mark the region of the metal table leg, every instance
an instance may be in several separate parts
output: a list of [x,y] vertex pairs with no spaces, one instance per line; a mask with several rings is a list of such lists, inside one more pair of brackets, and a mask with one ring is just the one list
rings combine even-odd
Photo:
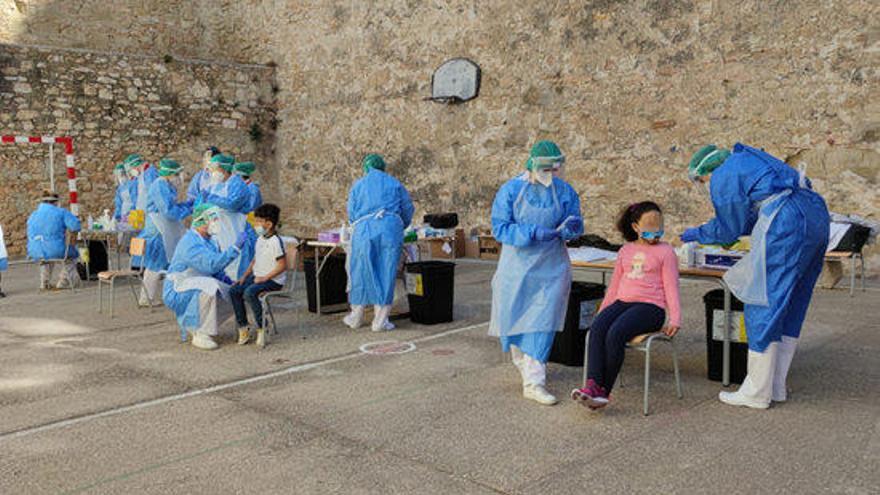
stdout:
[[724,321],[723,344],[722,379],[722,385],[726,387],[730,385],[730,334],[732,322],[731,301],[731,293],[729,288],[722,278],[718,280],[724,290]]

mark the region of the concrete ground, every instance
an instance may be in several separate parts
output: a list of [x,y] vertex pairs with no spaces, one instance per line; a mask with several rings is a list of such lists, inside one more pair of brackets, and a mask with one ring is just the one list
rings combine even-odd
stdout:
[[[430,327],[401,322],[398,331],[380,334],[343,328],[339,315],[298,319],[294,310],[280,315],[280,336],[264,351],[227,342],[217,351],[207,353],[179,343],[177,328],[166,309],[136,310],[126,289],[119,289],[115,319],[95,313],[96,289],[91,285],[77,292],[35,293],[36,268],[18,265],[2,276],[7,299],[0,299],[0,494],[82,493],[439,493],[851,493],[880,493],[880,290],[871,289],[852,298],[844,291],[817,291],[791,373],[789,402],[761,411],[732,408],[716,401],[720,384],[706,380],[705,322],[701,296],[709,287],[698,283],[683,285],[684,325],[680,340],[685,398],[675,399],[669,355],[661,346],[655,360],[650,417],[641,415],[642,354],[630,354],[623,370],[626,386],[615,391],[612,405],[600,413],[589,412],[566,398],[579,379],[581,369],[550,365],[549,388],[562,399],[558,406],[546,407],[521,399],[518,374],[487,333],[492,266],[458,265],[455,323]],[[414,343],[414,351],[395,355],[362,354],[360,345],[384,340]]]

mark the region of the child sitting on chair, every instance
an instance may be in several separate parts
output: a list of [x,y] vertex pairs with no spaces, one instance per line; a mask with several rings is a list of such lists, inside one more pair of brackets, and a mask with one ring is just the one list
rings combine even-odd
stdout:
[[251,308],[256,329],[256,342],[259,347],[265,347],[267,341],[263,321],[262,303],[259,296],[264,293],[281,290],[286,281],[287,264],[283,241],[276,231],[279,222],[280,210],[277,205],[266,203],[254,209],[255,228],[258,238],[256,242],[254,259],[239,281],[229,288],[229,294],[239,329],[238,345],[246,345],[250,340],[251,336],[245,305],[245,300]]
[[626,344],[636,336],[661,330],[670,337],[675,335],[680,325],[680,317],[678,260],[673,248],[659,239],[663,236],[663,220],[660,207],[654,202],[641,202],[629,206],[620,216],[617,227],[627,242],[619,251],[612,278],[599,312],[593,321],[589,333],[587,382],[584,388],[572,390],[571,398],[592,409],[600,409],[608,404],[611,391],[623,362]]

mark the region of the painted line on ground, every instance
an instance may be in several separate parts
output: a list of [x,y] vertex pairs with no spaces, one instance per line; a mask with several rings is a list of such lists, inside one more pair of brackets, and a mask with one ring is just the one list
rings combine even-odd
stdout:
[[[364,354],[358,350],[347,354],[309,363],[295,365],[279,370],[211,386],[118,407],[98,412],[51,422],[41,425],[4,433],[0,433],[0,442],[24,437],[39,433],[67,427],[94,420],[149,408],[181,400],[222,391],[232,388],[251,384],[279,377],[311,370],[319,367],[364,357],[375,357],[374,355]],[[452,329],[405,342],[416,343],[425,342],[468,331],[488,325],[488,321],[464,327]]]

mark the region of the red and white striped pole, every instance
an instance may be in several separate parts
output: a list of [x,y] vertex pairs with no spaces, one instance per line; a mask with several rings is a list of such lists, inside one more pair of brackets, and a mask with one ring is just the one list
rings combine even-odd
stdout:
[[70,209],[71,213],[78,216],[79,212],[78,195],[76,183],[76,174],[73,143],[72,137],[66,136],[59,137],[49,136],[16,136],[4,135],[0,137],[0,144],[63,144],[64,146],[66,161],[66,173],[68,181]]

